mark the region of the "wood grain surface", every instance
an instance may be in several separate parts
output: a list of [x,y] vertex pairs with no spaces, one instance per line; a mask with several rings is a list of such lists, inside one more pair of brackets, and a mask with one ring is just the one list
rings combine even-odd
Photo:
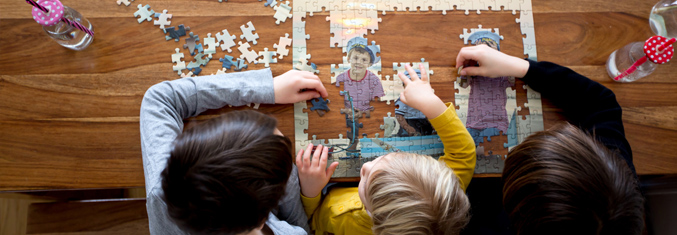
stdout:
[[[150,4],[157,13],[166,8],[173,16],[172,25],[185,24],[202,38],[225,29],[240,36],[239,26],[252,21],[260,38],[253,49],[261,52],[266,46],[270,51],[280,37],[292,32],[291,19],[276,26],[272,8],[264,7],[262,2],[250,0],[231,0],[221,3],[215,0],[190,1],[186,0],[136,1],[130,7],[119,6],[113,1],[63,0],[64,4],[77,10],[90,20],[96,33],[93,43],[86,50],[77,52],[66,49],[53,42],[31,18],[29,5],[20,0],[0,1],[0,54],[0,191],[60,189],[142,187],[144,183],[139,136],[139,108],[146,89],[159,82],[179,78],[172,69],[171,55],[176,47],[181,48],[185,41],[165,41],[162,31],[150,22],[138,23],[133,16],[137,4]],[[533,1],[538,59],[564,65],[612,89],[623,107],[626,132],[633,151],[636,168],[640,175],[677,174],[677,81],[674,77],[677,67],[670,63],[661,66],[650,76],[629,84],[617,83],[608,78],[604,65],[611,52],[633,41],[642,41],[652,35],[647,19],[654,1],[622,0],[612,2],[600,0]],[[433,86],[444,101],[453,101],[454,60],[463,43],[458,37],[463,28],[472,28],[481,23],[485,28],[498,27],[505,38],[501,45],[503,52],[522,57],[522,42],[516,17],[508,11],[473,13],[467,16],[460,11],[451,11],[445,16],[438,12],[387,12],[375,34],[368,34],[367,38],[378,42],[382,49],[383,75],[392,75],[392,62],[418,61],[422,57],[431,63]],[[337,93],[338,89],[329,83],[331,63],[341,63],[341,49],[329,48],[329,23],[325,19],[329,12],[322,12],[306,17],[306,32],[312,36],[308,42],[308,50],[330,92]],[[324,119],[311,113],[311,132],[321,138],[336,138],[336,134],[345,132],[338,115]],[[279,119],[279,130],[294,139],[293,105],[262,105],[260,110]],[[544,119],[546,128],[563,121],[562,111],[544,100]],[[280,75],[291,68],[291,56],[270,65],[274,75]],[[368,126],[382,121],[386,108],[378,106]],[[187,122],[208,118],[232,110],[227,108],[208,112]],[[221,67],[218,60],[213,60],[201,73],[211,74]],[[338,112],[340,99],[334,98],[331,112]],[[262,69],[263,65],[249,64],[249,70]],[[504,140],[499,137],[488,144],[502,144]],[[185,61],[190,61],[192,57],[184,49]],[[381,130],[365,129],[370,136]],[[234,47],[231,56],[239,57],[240,53]],[[223,57],[226,53],[219,50],[215,56]],[[526,99],[518,97],[518,104]]]

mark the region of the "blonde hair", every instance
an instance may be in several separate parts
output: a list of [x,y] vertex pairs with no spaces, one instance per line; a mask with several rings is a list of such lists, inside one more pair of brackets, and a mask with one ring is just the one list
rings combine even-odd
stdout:
[[376,234],[457,234],[468,223],[470,204],[466,194],[462,189],[459,181],[453,170],[429,156],[410,153],[393,153],[383,163],[387,165],[374,174],[367,190],[366,199],[370,202],[372,218],[374,223],[372,231]]

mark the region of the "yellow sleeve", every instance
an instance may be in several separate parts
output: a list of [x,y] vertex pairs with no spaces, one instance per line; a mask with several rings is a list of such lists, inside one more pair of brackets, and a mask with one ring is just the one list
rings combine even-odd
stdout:
[[313,198],[309,198],[300,193],[302,203],[306,214],[310,220],[314,212],[320,204],[322,195],[320,194],[317,196]]
[[474,141],[462,122],[457,115],[453,103],[447,103],[447,109],[439,116],[429,120],[439,136],[444,146],[444,155],[438,159],[452,169],[459,179],[464,192],[471,180],[473,175],[476,162],[476,150]]

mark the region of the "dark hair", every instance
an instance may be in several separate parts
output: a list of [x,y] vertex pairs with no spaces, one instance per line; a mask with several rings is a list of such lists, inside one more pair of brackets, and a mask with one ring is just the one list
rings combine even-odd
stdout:
[[250,231],[261,225],[267,218],[270,211],[275,208],[285,192],[285,188],[292,169],[292,159],[291,144],[288,138],[273,134],[278,122],[274,118],[254,111],[233,111],[190,128],[177,137],[166,167],[162,173],[162,187],[169,214],[178,226],[189,232],[204,234],[235,234]]
[[568,123],[529,136],[524,141],[509,152],[503,173],[503,203],[512,223],[513,228],[517,234],[640,234],[643,229],[644,200],[639,190],[636,178],[624,160],[618,155],[617,151],[610,151],[589,135]]

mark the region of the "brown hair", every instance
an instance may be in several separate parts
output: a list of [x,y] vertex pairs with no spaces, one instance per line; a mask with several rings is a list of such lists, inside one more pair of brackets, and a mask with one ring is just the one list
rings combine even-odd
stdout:
[[277,124],[276,119],[260,113],[249,111],[233,111],[190,128],[177,137],[166,167],[162,173],[162,188],[170,217],[183,229],[189,232],[203,234],[235,234],[250,231],[261,225],[267,218],[270,211],[277,206],[279,201],[285,192],[285,188],[292,169],[292,158],[291,145],[288,138],[273,134]]
[[529,136],[524,141],[509,152],[503,173],[503,203],[512,223],[513,228],[517,234],[641,234],[643,227],[644,201],[638,187],[636,178],[626,163],[617,152],[610,151],[589,135],[568,123]]
[[347,55],[347,59],[350,60],[350,58],[353,52],[357,52],[361,54],[366,54],[370,56],[370,64],[373,64],[373,59],[370,54],[367,50],[361,47],[355,47],[349,51]]
[[372,217],[374,224],[372,231],[376,234],[456,234],[468,223],[470,204],[468,198],[463,190],[457,177],[450,168],[429,156],[400,152],[389,154],[387,161],[383,161],[386,166],[374,174],[368,188],[366,197],[372,208]]

